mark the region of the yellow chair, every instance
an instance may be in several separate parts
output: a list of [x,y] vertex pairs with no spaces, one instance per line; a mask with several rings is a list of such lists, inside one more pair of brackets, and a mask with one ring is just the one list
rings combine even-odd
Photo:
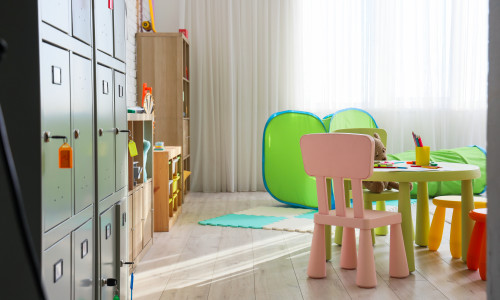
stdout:
[[[372,204],[375,200],[376,204],[376,210],[382,211],[386,211],[385,200],[397,200],[399,191],[395,190],[386,190],[381,193],[375,193],[371,192],[367,189],[363,189],[364,209],[373,209]],[[380,137],[380,138],[385,147],[386,146],[387,140],[387,134],[385,130],[380,128],[349,128],[336,130],[333,132],[340,133],[351,133],[364,134],[372,136],[376,132]],[[342,227],[336,227],[335,239],[335,243],[340,245],[342,241]],[[377,235],[388,235],[388,229],[387,225],[382,227],[375,228],[374,233]],[[347,207],[350,207],[350,200],[352,197],[349,193],[349,196],[346,195],[346,203]],[[347,181],[345,189],[346,193],[351,190],[349,181],[348,183]],[[372,230],[373,244],[375,241],[374,236]]]
[[[453,210],[450,235],[450,251],[453,258],[461,258],[461,197],[460,195],[453,195],[449,196],[438,196],[433,199],[433,204],[437,206],[434,214],[429,232],[428,249],[435,252],[439,247],[441,243],[443,231],[446,208],[452,208]],[[486,208],[487,204],[487,199],[482,197],[474,197],[474,208]]]

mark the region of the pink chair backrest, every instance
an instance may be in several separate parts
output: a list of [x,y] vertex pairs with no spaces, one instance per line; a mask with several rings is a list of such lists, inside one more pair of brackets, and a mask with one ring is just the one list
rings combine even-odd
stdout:
[[324,134],[309,134],[302,137],[300,143],[305,171],[308,175],[316,177],[318,192],[318,208],[320,213],[328,213],[328,207],[325,180],[326,177],[332,178],[334,182],[335,203],[337,215],[341,216],[345,215],[344,189],[343,178],[351,178],[354,202],[355,217],[363,217],[363,205],[361,180],[368,178],[373,174],[374,156],[374,141],[371,136],[358,134],[332,133],[326,133]]

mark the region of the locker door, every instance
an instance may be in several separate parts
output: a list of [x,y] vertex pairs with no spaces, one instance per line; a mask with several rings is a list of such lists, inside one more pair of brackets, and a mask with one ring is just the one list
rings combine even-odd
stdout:
[[74,169],[74,212],[76,214],[93,203],[94,197],[94,163],[93,150],[94,146],[93,139],[93,92],[92,61],[72,53],[71,58],[71,95],[72,125],[73,147]]
[[[116,271],[118,262],[118,260],[116,253],[117,239],[117,230],[115,220],[115,207],[113,206],[101,214],[100,219],[100,227],[101,259],[100,263],[101,273],[100,279],[118,279]],[[114,296],[116,286],[108,286],[101,284],[101,300],[112,300]]]
[[[71,257],[70,253],[71,249],[71,242],[70,235],[68,235],[42,253],[42,272],[43,280],[48,298],[51,300],[66,300],[71,299]],[[12,276],[21,275],[13,273]]]
[[113,18],[114,26],[114,57],[122,61],[125,61],[125,55],[126,57],[125,50],[125,0],[114,0]]
[[115,170],[114,166],[115,156],[114,136],[115,136],[114,126],[113,105],[113,92],[112,69],[99,65],[97,65],[96,74],[97,104],[97,143],[98,185],[98,197],[99,201],[114,193],[115,181]]
[[[50,136],[67,136],[67,143],[71,143],[70,130],[70,89],[69,52],[65,50],[43,43],[42,42],[40,52],[41,103],[41,126],[42,130],[41,135],[43,136],[45,132],[50,132]],[[58,159],[58,150],[63,143],[63,139],[56,139],[52,138],[46,141],[42,137],[42,177],[43,227],[45,232],[67,219],[71,216],[71,183],[72,169],[60,169]]]
[[95,28],[95,45],[97,49],[102,51],[112,56],[113,54],[113,0],[94,0],[94,16],[95,20],[94,24]]
[[77,38],[90,45],[92,44],[91,26],[91,0],[72,0],[72,18],[73,36]]
[[116,204],[116,214],[117,212],[116,220],[118,221],[117,228],[119,228],[118,240],[117,244],[119,247],[117,253],[117,255],[120,261],[118,265],[119,269],[117,270],[119,286],[120,296],[121,299],[127,299],[128,289],[128,275],[129,265],[124,263],[128,261],[127,251],[128,243],[127,239],[128,229],[127,201],[126,196],[123,200]]
[[[45,22],[67,33],[70,33],[70,2],[66,0],[42,0],[40,1],[42,20]],[[19,9],[23,9],[20,6]]]
[[115,164],[116,168],[116,181],[115,190],[118,191],[127,185],[128,181],[128,147],[127,149],[128,132],[120,132],[120,130],[127,130],[127,110],[125,92],[125,75],[115,71],[115,81],[114,85],[115,89],[114,97],[115,101],[114,103],[115,121],[115,128],[117,128],[116,135],[116,160]]
[[94,278],[93,265],[94,267],[93,252],[94,247],[93,240],[93,224],[92,219],[90,219],[76,230],[72,232],[73,247],[74,275],[74,300],[89,300],[94,299],[93,282]]

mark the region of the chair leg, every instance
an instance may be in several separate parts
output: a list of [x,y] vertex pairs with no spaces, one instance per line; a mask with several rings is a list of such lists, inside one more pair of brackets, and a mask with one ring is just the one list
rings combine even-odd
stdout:
[[439,247],[441,243],[442,239],[444,225],[446,208],[444,207],[437,206],[433,217],[429,232],[429,236],[428,245],[429,250],[436,251]]
[[[372,201],[364,199],[364,209],[370,210],[374,210],[373,209]],[[371,229],[372,239],[372,244],[375,245],[375,230],[373,229]]]
[[461,208],[454,208],[453,211],[452,219],[451,223],[450,240],[450,251],[453,258],[460,258],[462,254],[461,251],[461,239],[462,235],[461,228]]
[[373,250],[373,246],[371,242],[371,230],[367,229],[360,229],[358,262],[359,260],[358,267],[356,277],[356,283],[359,287],[368,288],[376,287],[377,283]]
[[481,247],[481,250],[479,262],[479,270],[480,276],[482,280],[487,280],[486,276],[487,272],[487,266],[486,262],[487,258],[486,259],[487,253],[486,254],[487,246],[487,235],[485,231],[483,234],[483,235]]
[[346,227],[343,230],[343,235],[341,252],[340,267],[346,269],[354,269],[357,267],[356,248],[355,229]]
[[326,277],[326,265],[325,234],[325,225],[321,224],[315,224],[314,229],[310,255],[307,273],[309,277],[314,278],[322,278]]
[[473,229],[470,240],[467,255],[467,266],[469,270],[477,270],[479,265],[480,251],[482,241],[483,237],[485,224],[480,222],[476,222]]
[[[381,227],[375,228],[375,234],[379,236],[386,236],[388,233],[388,226],[383,226]],[[376,204],[376,210],[381,211],[386,211],[386,205],[385,201],[377,201]]]
[[409,276],[409,271],[405,249],[402,233],[401,224],[392,224],[390,232],[390,261],[389,272],[391,277],[402,278]]

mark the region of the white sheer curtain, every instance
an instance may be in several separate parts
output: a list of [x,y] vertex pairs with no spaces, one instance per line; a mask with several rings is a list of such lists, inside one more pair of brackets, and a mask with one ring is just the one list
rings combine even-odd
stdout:
[[381,128],[388,130],[388,151],[394,153],[413,149],[411,131],[419,132],[425,144],[435,149],[453,148],[473,144],[486,146],[486,113],[488,0],[471,1],[457,0],[384,1],[358,0],[346,1],[318,0],[312,1],[186,0],[186,26],[189,30],[191,58],[191,116],[193,189],[204,191],[251,191],[264,189],[261,176],[262,134],[267,118],[275,112],[290,109],[310,111],[321,117],[346,107],[357,107],[370,111]]
[[388,130],[388,150],[393,153],[409,150],[413,147],[411,130],[421,135],[425,144],[436,150],[476,144],[485,147],[486,141],[488,14],[488,1],[437,0],[344,1],[316,0],[300,2],[302,17],[298,26],[302,27],[303,75],[304,94],[298,108],[323,116],[345,107],[356,107],[364,109],[371,113],[380,127]]
[[261,173],[262,147],[262,135],[265,124],[270,115],[281,110],[294,107],[293,96],[297,94],[293,88],[296,67],[294,51],[301,46],[294,40],[299,30],[295,25],[296,1],[277,1],[218,0],[192,1],[187,0],[186,5],[186,24],[190,37],[191,131],[193,182],[193,189],[207,192],[218,191],[247,191],[264,190]]

